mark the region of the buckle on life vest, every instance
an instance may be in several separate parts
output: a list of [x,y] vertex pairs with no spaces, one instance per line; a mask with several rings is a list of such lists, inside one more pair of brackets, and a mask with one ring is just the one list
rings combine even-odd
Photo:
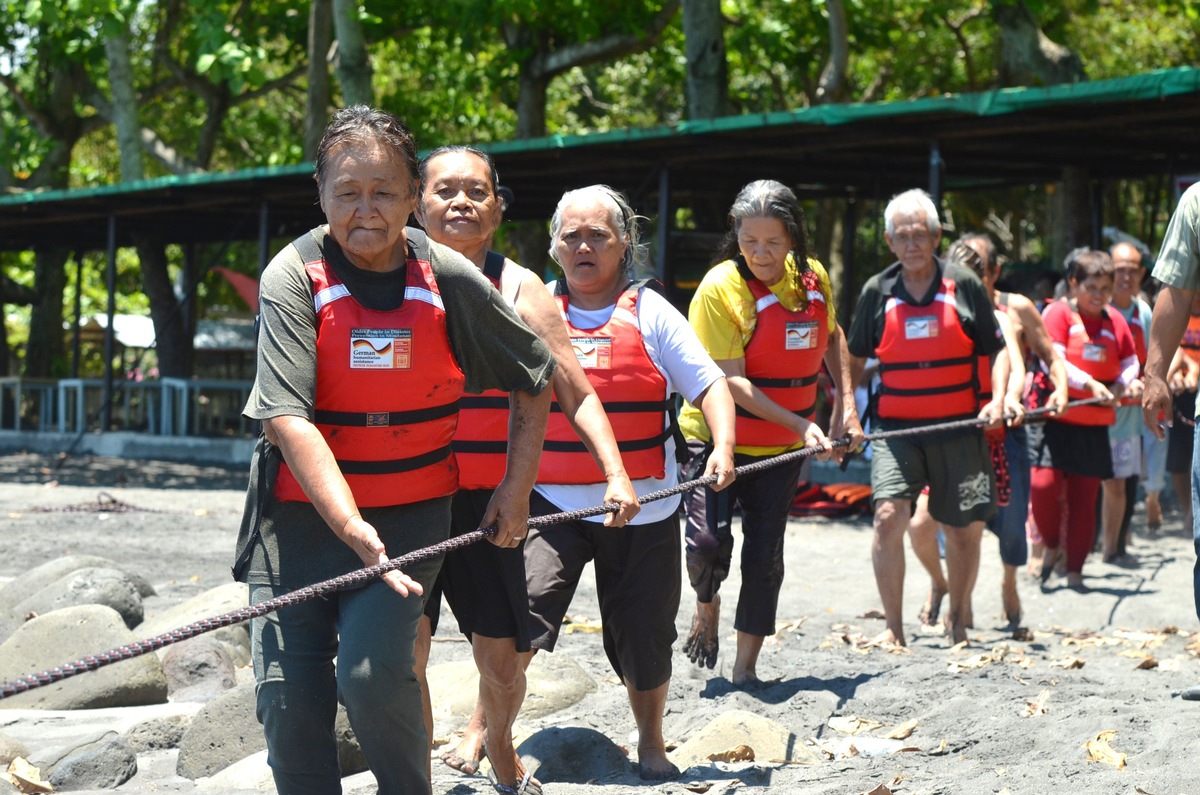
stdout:
[[389,425],[390,419],[390,412],[367,412],[365,424],[368,427],[385,427]]

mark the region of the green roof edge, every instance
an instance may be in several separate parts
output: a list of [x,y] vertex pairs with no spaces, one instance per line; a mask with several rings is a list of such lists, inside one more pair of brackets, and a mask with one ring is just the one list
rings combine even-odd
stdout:
[[[1200,91],[1200,68],[1181,66],[1118,78],[1042,87],[1021,87],[884,102],[822,105],[796,110],[723,117],[714,119],[578,134],[474,144],[493,155],[572,148],[587,145],[612,144],[682,135],[695,135],[753,129],[787,124],[840,125],[907,114],[957,114],[982,116],[1003,115],[1054,103],[1160,99]],[[149,190],[313,173],[313,162],[288,165],[256,167],[234,171],[172,176],[97,187],[23,192],[0,197],[0,207],[64,199],[99,197]]]

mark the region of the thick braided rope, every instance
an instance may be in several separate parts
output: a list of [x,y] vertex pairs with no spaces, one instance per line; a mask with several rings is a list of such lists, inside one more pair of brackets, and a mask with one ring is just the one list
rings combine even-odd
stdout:
[[[373,566],[335,577],[244,608],[194,622],[151,638],[117,647],[37,673],[23,676],[0,685],[0,700],[118,662],[134,658],[207,632],[247,621],[308,600],[368,582],[389,572],[468,546],[495,534],[495,528],[480,528]],[[976,418],[965,419],[865,435],[863,442],[903,436],[984,425],[986,421]],[[541,527],[619,511],[619,505],[607,504],[599,506],[529,518],[528,527]],[[804,448],[736,468],[735,475],[742,476],[815,454],[818,448]],[[643,495],[640,503],[656,501],[718,480],[714,474]],[[1044,418],[1050,409],[1033,409],[1025,413],[1026,420]],[[1100,403],[1100,398],[1070,402],[1069,407]],[[847,438],[832,440],[833,447],[847,447],[851,441]],[[1009,420],[1016,415],[1005,415]]]

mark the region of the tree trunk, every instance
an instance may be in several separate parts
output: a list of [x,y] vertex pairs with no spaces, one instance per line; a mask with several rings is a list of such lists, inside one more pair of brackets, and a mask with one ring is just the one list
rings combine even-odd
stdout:
[[25,375],[32,377],[65,377],[68,371],[64,330],[63,297],[66,285],[65,265],[69,253],[67,249],[35,248],[35,279],[37,299],[32,306],[29,337],[25,359]]
[[826,0],[828,16],[829,46],[829,56],[821,75],[816,92],[816,102],[821,103],[838,102],[844,96],[849,57],[848,29],[845,11],[842,0]]
[[993,16],[999,28],[999,45],[997,49],[997,75],[1000,86],[1039,86],[1078,82],[1086,79],[1081,59],[1075,52],[1049,39],[1040,28],[1037,18],[1023,2],[1012,3],[993,0]]
[[1052,263],[1059,268],[1067,253],[1076,247],[1090,245],[1092,238],[1091,227],[1092,223],[1090,177],[1086,168],[1076,167],[1065,167],[1063,171],[1063,177],[1060,190],[1056,192],[1056,200],[1051,206],[1056,218],[1053,224],[1056,231],[1054,238],[1054,247],[1051,252]]
[[191,377],[193,370],[193,342],[186,329],[185,314],[181,309],[170,278],[167,259],[163,244],[159,241],[139,235],[135,240],[141,266],[143,290],[149,299],[156,338],[156,348],[160,376],[186,378]]
[[138,111],[127,31],[112,32],[106,39],[106,49],[109,63],[108,67],[112,98],[112,114],[120,156],[121,182],[129,182],[143,179],[144,173]]
[[315,159],[318,146],[328,121],[331,94],[328,56],[332,40],[332,12],[330,0],[312,0],[309,22],[308,40],[307,99],[304,139],[304,157],[308,160]]
[[517,104],[517,121],[516,138],[534,138],[546,136],[546,106],[549,78],[537,73],[530,69],[522,69],[519,81],[519,88]]
[[356,0],[333,0],[333,15],[338,47],[336,70],[342,90],[343,103],[347,106],[360,104],[373,105],[372,69],[358,13],[358,4]]
[[687,76],[686,97],[688,119],[703,119],[720,117],[729,114],[728,87],[728,72],[720,0],[684,0],[682,18],[686,44]]

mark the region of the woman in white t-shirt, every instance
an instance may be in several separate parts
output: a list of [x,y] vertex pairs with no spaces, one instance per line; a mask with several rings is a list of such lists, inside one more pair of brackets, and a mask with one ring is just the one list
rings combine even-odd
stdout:
[[[714,449],[704,471],[717,476],[716,489],[733,482],[734,405],[723,374],[703,348],[685,318],[658,293],[630,277],[643,255],[635,216],[624,197],[607,186],[596,185],[565,193],[551,221],[551,254],[562,267],[565,279],[551,285],[579,360],[605,406],[629,476],[639,496],[677,484],[675,397],[678,393],[702,411],[714,435]],[[589,561],[594,562],[605,652],[627,690],[638,731],[638,765],[644,780],[674,778],[679,772],[666,756],[661,724],[671,672],[671,652],[681,591],[679,496],[642,504],[642,510],[625,528],[604,527],[602,516],[530,530],[524,547],[531,615],[531,646],[536,650],[552,651],[582,571]],[[552,410],[531,508],[532,516],[591,507],[603,503],[606,477],[559,413]]]

